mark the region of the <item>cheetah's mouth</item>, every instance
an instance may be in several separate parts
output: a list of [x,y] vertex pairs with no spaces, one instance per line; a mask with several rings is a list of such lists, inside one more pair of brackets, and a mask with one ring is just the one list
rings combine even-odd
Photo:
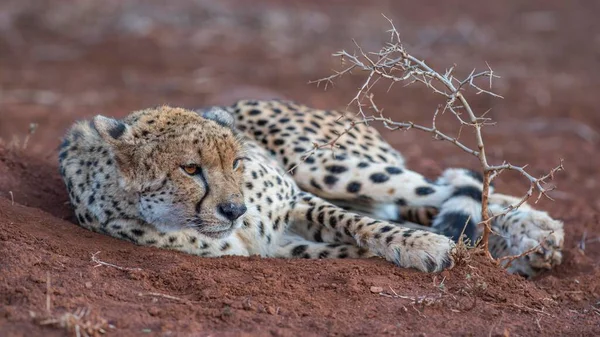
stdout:
[[231,234],[236,227],[234,223],[220,223],[217,225],[208,226],[204,224],[200,226],[194,226],[195,229],[201,234],[210,238],[217,239],[223,238]]
[[233,227],[230,228],[225,230],[198,230],[199,233],[210,238],[217,239],[223,238],[227,236],[232,233],[233,229]]

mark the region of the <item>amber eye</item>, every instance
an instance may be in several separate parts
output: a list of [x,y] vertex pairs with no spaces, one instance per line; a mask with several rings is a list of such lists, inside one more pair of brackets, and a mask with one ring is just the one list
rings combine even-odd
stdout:
[[200,172],[200,168],[197,165],[193,164],[186,164],[188,165],[183,165],[182,168],[187,174],[191,175],[195,175],[199,173]]
[[242,160],[246,160],[249,158],[245,157],[239,157],[241,158],[236,158],[233,162],[233,169],[234,171],[238,170],[242,161]]

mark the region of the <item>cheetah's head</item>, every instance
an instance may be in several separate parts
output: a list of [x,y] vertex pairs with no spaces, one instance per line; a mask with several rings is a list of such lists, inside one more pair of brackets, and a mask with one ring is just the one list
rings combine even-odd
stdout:
[[242,193],[243,153],[241,142],[232,129],[226,111],[197,112],[166,106],[134,112],[122,121],[100,116],[94,117],[93,126],[112,151],[119,174],[119,187],[123,192],[135,195],[141,219],[162,231],[169,231],[192,227],[208,237],[224,237],[240,226],[246,209]]

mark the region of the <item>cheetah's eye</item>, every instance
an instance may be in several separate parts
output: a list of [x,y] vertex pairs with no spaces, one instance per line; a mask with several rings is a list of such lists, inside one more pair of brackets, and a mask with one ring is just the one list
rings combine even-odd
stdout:
[[199,173],[200,172],[200,168],[197,165],[193,164],[188,164],[186,165],[182,165],[181,167],[187,174],[191,175],[195,175]]
[[249,159],[250,158],[244,157],[241,157],[234,159],[233,164],[233,170],[235,171],[239,169],[241,161]]

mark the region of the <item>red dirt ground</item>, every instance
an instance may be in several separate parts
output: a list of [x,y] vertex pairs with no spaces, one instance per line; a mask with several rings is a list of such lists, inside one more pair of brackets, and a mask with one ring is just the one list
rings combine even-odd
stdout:
[[[0,336],[61,336],[75,331],[60,326],[60,318],[86,310],[78,324],[92,332],[104,328],[107,335],[192,336],[398,335],[415,336],[547,335],[582,336],[600,335],[600,248],[598,152],[600,65],[600,4],[595,1],[412,1],[299,1],[292,4],[282,1],[101,1],[72,0],[63,2],[10,0],[0,3],[0,206]],[[435,276],[400,269],[380,260],[282,260],[234,257],[205,259],[170,251],[141,247],[84,230],[74,224],[65,189],[57,171],[56,148],[65,129],[76,120],[99,114],[122,117],[132,110],[165,103],[186,106],[229,103],[238,98],[282,96],[321,108],[344,108],[363,78],[358,74],[342,79],[333,90],[324,91],[307,82],[330,74],[338,65],[329,55],[340,48],[352,48],[351,38],[355,38],[368,50],[378,49],[385,40],[386,23],[381,12],[393,18],[410,50],[440,69],[455,63],[464,75],[488,61],[501,77],[494,88],[505,100],[473,95],[471,104],[480,111],[488,110],[498,125],[485,131],[491,161],[508,160],[515,164],[529,164],[530,171],[538,176],[564,158],[567,171],[558,175],[554,202],[544,200],[537,206],[565,221],[566,239],[564,264],[532,281],[508,275],[475,253],[450,271]],[[384,133],[387,139],[405,154],[411,167],[432,177],[451,165],[475,167],[477,162],[445,143],[433,142],[423,133]],[[427,123],[439,100],[423,89],[394,87],[388,95],[381,89],[375,97],[392,118]],[[506,174],[498,180],[499,191],[520,195],[528,188],[518,176]],[[27,136],[30,122],[39,125],[34,134]],[[96,258],[122,269],[91,261],[97,251]],[[372,292],[372,287],[382,287],[383,295]]]

